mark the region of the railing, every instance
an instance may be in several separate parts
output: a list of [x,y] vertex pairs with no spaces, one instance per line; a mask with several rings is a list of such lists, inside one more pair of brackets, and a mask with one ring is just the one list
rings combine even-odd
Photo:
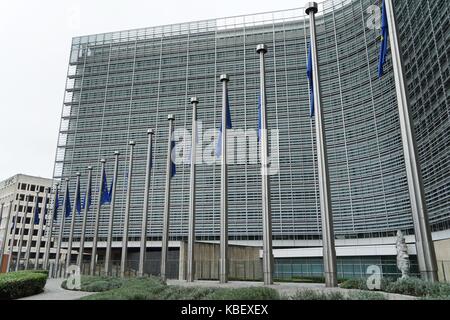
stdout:
[[[92,274],[91,271],[91,263],[88,261],[84,261],[80,266],[80,275],[106,276],[121,277],[121,260],[112,260],[110,269],[107,274],[104,261],[100,261],[95,264]],[[143,276],[147,276],[151,275],[158,276],[160,275],[160,260],[146,260]],[[49,262],[49,276],[56,278],[66,277],[66,263],[60,263],[57,267],[55,262]],[[124,275],[126,277],[138,277],[138,260],[128,260],[125,266]],[[178,259],[176,260],[169,259],[168,261],[166,274],[167,278],[172,279],[178,278]],[[70,266],[77,265],[74,261]]]

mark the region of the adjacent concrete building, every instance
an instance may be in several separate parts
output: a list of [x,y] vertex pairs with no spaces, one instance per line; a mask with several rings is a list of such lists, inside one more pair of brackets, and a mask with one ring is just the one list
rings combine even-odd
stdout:
[[[36,258],[36,251],[39,232],[41,232],[41,240],[39,258],[42,259],[44,253],[46,237],[45,236],[45,222],[39,231],[39,224],[35,224],[35,214],[41,215],[45,207],[44,198],[45,188],[51,187],[52,183],[51,179],[32,176],[21,174],[17,174],[12,177],[0,182],[0,207],[3,203],[3,209],[0,226],[0,251],[4,249],[3,260],[3,271],[6,267],[7,261],[10,260],[12,270],[14,270],[20,252],[20,263],[18,269],[23,268],[27,250],[30,240],[30,262],[29,266],[34,267],[34,262]],[[12,246],[12,255],[10,259],[11,251],[11,241],[13,241]],[[49,204],[49,196],[46,203]],[[11,210],[8,209],[11,204]],[[2,239],[6,239],[5,243]]]

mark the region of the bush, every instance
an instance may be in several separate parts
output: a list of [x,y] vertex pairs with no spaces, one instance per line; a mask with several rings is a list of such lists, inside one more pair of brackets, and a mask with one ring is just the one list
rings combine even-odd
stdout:
[[390,283],[386,290],[387,292],[409,295],[420,297],[425,297],[441,299],[450,299],[450,284],[446,283],[438,283],[440,282],[433,283],[418,278],[412,277],[403,279],[399,279],[395,282]]
[[154,300],[158,299],[167,286],[161,279],[153,276],[149,276],[151,277],[147,277],[128,279],[123,279],[120,287],[81,298],[84,300]]
[[[348,289],[370,290],[367,286],[367,278],[352,278],[354,279],[349,279],[345,281],[340,284],[340,288]],[[386,291],[386,289],[392,281],[391,279],[383,277],[382,279],[381,277],[380,289],[378,290],[385,291]],[[377,289],[376,289],[372,291],[377,291]]]
[[386,297],[382,293],[363,291],[349,292],[347,295],[341,292],[337,291],[323,291],[308,289],[303,290],[299,290],[292,296],[287,298],[293,300],[386,300]]
[[277,291],[271,288],[261,287],[250,287],[246,288],[241,288],[231,289],[221,288],[217,289],[213,292],[205,297],[205,299],[210,300],[279,300],[280,297]]
[[[414,277],[410,277],[403,279],[397,279],[396,281],[386,278],[382,278],[380,290],[391,293],[415,296],[418,297],[424,297],[442,299],[450,299],[450,284],[446,283],[433,283]],[[366,279],[350,279],[340,285],[341,288],[350,289],[369,290],[366,283]]]
[[431,289],[431,283],[427,281],[424,281],[420,279],[410,277],[412,278],[399,279],[395,282],[389,284],[386,289],[387,292],[416,296],[426,296],[430,294],[432,290]]
[[349,292],[348,295],[348,300],[387,300],[386,296],[379,292],[361,291],[358,291],[354,292]]
[[345,300],[345,296],[340,292],[336,291],[332,291],[328,292],[316,290],[308,289],[304,289],[306,290],[299,290],[293,295],[288,298],[291,300]]
[[122,286],[114,289],[81,298],[84,300],[244,300],[252,300],[279,299],[279,295],[277,291],[270,288],[260,287],[240,288],[236,289],[214,288],[185,287],[179,286],[169,286],[159,278],[150,276],[141,278],[127,279],[123,280]]
[[4,274],[0,274],[0,299],[3,300],[17,299],[19,298],[37,294],[42,292],[45,286],[47,278],[47,274],[43,272],[23,271],[17,272],[12,272]]
[[102,292],[121,287],[123,284],[123,279],[114,277],[90,276],[81,276],[81,285],[80,289],[68,289],[66,280],[63,281],[61,285],[62,288],[68,290],[80,291],[91,292]]
[[343,282],[340,286],[341,288],[348,289],[354,289],[367,290],[368,288],[367,289],[366,279],[358,278],[354,278],[356,279],[350,279],[346,281]]
[[48,278],[49,271],[47,270],[19,270],[21,271],[16,271],[16,273],[34,273],[45,274]]

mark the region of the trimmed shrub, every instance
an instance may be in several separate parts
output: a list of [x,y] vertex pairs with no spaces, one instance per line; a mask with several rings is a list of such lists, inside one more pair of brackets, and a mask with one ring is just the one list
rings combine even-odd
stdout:
[[210,300],[279,300],[280,298],[279,293],[275,290],[271,288],[261,287],[248,287],[246,288],[241,288],[229,289],[221,288],[217,289],[213,292],[205,297],[205,299]]
[[350,279],[346,281],[343,282],[340,286],[341,288],[348,289],[354,289],[367,290],[366,279],[358,278],[353,278],[355,279]]
[[409,277],[411,278],[399,279],[396,281],[389,284],[386,289],[387,292],[416,296],[425,296],[429,295],[432,291],[432,285],[430,282],[424,281],[420,279]]
[[80,289],[67,289],[67,280],[64,280],[61,284],[61,288],[68,290],[80,291],[91,292],[102,292],[121,287],[123,284],[123,279],[114,277],[94,276],[81,276],[81,285]]
[[42,272],[22,271],[17,272],[12,272],[4,274],[0,274],[0,300],[6,300],[17,299],[19,298],[37,294],[42,292],[45,286],[47,278],[47,274]]
[[[367,278],[352,278],[354,279],[349,279],[345,281],[340,284],[340,287],[346,289],[354,289],[365,290],[369,290],[369,288],[367,286]],[[392,281],[391,279],[383,277],[382,279],[381,277],[380,289],[378,290],[385,291],[386,291],[386,289]],[[376,289],[374,290],[370,290],[371,291],[377,291]]]
[[124,279],[120,287],[81,298],[84,300],[155,300],[159,298],[164,290],[166,290],[167,286],[164,281],[159,278],[152,276],[148,277],[136,278],[128,279]]
[[214,289],[206,288],[187,287],[175,286],[166,286],[158,292],[155,292],[155,299],[162,300],[200,300],[204,299],[214,291]]
[[381,293],[376,292],[362,291],[348,292],[347,294],[337,291],[323,291],[308,289],[303,290],[299,290],[292,296],[287,299],[294,300],[386,300],[386,297]]
[[288,298],[291,300],[345,300],[345,296],[340,292],[336,291],[332,291],[328,292],[316,290],[308,289],[304,289],[306,290],[299,290],[293,295]]
[[19,270],[21,271],[16,271],[16,273],[36,273],[45,274],[48,278],[49,271],[47,270]]
[[395,282],[390,283],[388,287],[387,285],[386,291],[394,293],[409,295],[420,297],[425,297],[441,299],[450,299],[450,283],[432,283],[428,281],[413,277],[403,279],[399,279]]
[[[386,278],[382,278],[381,283],[381,291],[392,293],[415,296],[418,297],[424,297],[440,299],[450,299],[450,284],[446,283],[433,283],[414,277],[407,277],[409,278],[393,280]],[[341,288],[350,289],[369,290],[366,283],[366,279],[350,279],[340,285]]]
[[386,296],[379,292],[363,291],[356,291],[352,292],[349,292],[348,295],[348,300],[387,300]]
[[186,287],[178,286],[169,286],[159,278],[155,277],[142,277],[144,278],[124,279],[121,287],[81,298],[84,300],[262,300],[269,299],[274,300],[280,298],[278,292],[274,289],[262,287],[236,288],[238,289]]

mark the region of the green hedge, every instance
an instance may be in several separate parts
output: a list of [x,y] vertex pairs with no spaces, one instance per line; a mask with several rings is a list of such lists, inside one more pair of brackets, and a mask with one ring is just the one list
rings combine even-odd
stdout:
[[[383,278],[382,277],[380,290],[385,292],[429,298],[446,299],[450,299],[450,284],[446,283],[434,283],[413,277],[407,277],[409,278],[395,280]],[[366,283],[366,279],[362,278],[363,279],[351,279],[346,281],[340,285],[341,288],[352,289],[369,290]]]
[[[84,300],[265,300],[269,299],[273,300],[280,299],[278,292],[274,289],[262,287],[254,287],[230,289],[228,288],[187,287],[168,285],[159,278],[151,276],[139,278],[124,279],[121,286],[117,288],[87,296],[82,298]],[[82,280],[82,288],[83,286],[83,278]]]
[[217,289],[212,292],[203,298],[205,299],[210,300],[279,300],[280,296],[278,292],[274,289],[265,287],[247,287],[243,288],[223,288]]
[[80,291],[91,292],[102,292],[121,287],[123,284],[124,280],[120,278],[113,277],[97,276],[86,276],[82,275],[81,278],[81,284],[80,289],[67,289],[67,280],[64,280],[61,285],[62,288],[68,290]]
[[386,289],[388,292],[422,297],[444,299],[450,299],[450,284],[446,283],[438,283],[440,282],[433,283],[417,278],[411,277],[404,279],[399,279],[395,282],[389,284]]
[[49,272],[48,270],[21,270],[19,271],[14,271],[17,273],[34,273],[45,274],[48,278]]
[[45,272],[23,271],[13,272],[2,274],[0,274],[0,300],[6,300],[17,299],[19,298],[37,294],[42,292],[46,283],[47,278],[47,274]]
[[[370,290],[367,286],[367,278],[352,278],[354,279],[349,279],[345,281],[340,284],[340,287],[346,289],[353,289],[366,290]],[[386,290],[389,285],[393,280],[389,278],[382,278],[380,284],[380,291],[386,291]]]
[[285,298],[291,300],[386,300],[386,297],[382,293],[365,291],[347,292],[345,293],[337,291],[325,291],[309,289],[305,289],[303,290],[299,290],[292,296]]

